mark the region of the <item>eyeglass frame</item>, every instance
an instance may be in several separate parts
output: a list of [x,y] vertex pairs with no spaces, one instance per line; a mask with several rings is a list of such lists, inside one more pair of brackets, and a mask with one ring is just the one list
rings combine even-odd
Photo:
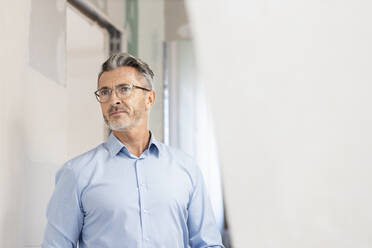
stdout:
[[112,95],[112,92],[115,91],[115,95],[119,98],[122,99],[117,92],[117,88],[120,86],[126,85],[130,86],[131,92],[129,96],[132,94],[132,89],[135,88],[150,92],[151,91],[153,90],[149,89],[136,85],[135,85],[132,83],[123,83],[115,86],[114,89],[110,88],[105,86],[100,88],[101,89],[97,89],[94,93],[98,102],[103,103],[105,103],[109,101],[101,102],[99,99],[100,96],[99,96],[98,92],[104,88],[106,88],[110,90],[110,95],[108,99],[109,100]]

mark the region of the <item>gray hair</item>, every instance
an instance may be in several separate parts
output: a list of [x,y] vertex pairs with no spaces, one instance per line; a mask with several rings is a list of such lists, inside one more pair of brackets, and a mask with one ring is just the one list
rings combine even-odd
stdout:
[[154,74],[149,65],[138,58],[135,57],[127,53],[118,53],[112,55],[102,64],[101,71],[98,76],[98,80],[104,72],[111,71],[117,69],[117,68],[127,66],[135,68],[137,72],[145,78],[149,86],[153,89],[153,82]]

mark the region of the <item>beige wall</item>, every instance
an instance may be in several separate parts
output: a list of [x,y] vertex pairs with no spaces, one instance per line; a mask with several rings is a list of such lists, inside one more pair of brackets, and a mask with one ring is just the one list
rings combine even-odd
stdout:
[[223,174],[228,217],[230,221],[234,247],[335,248],[372,247],[372,207],[371,154],[372,147],[371,82],[372,32],[370,26],[372,5],[370,1],[308,1],[304,0],[262,1],[255,0],[243,1],[197,1],[189,0],[188,4],[199,62],[216,123]]

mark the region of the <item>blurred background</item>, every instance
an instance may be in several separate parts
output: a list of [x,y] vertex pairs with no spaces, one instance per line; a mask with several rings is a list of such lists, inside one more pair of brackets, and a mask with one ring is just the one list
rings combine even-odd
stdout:
[[196,159],[204,175],[216,219],[226,247],[287,248],[365,248],[372,247],[372,113],[372,72],[372,2],[367,0],[139,0],[1,0],[0,17],[0,110],[0,247],[40,247],[46,222],[46,207],[54,188],[54,175],[64,162],[104,141],[107,136],[99,106],[94,96],[100,64],[111,54],[125,50],[149,63],[155,72],[156,104],[151,112],[150,127],[157,139],[183,150]]

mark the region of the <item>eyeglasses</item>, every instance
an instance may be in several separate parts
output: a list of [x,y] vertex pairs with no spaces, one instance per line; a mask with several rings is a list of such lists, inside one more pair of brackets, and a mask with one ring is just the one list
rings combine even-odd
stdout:
[[[116,86],[115,86],[114,90],[117,97],[121,99],[125,99],[129,97],[130,97],[133,88],[141,89],[142,90],[147,91],[151,91],[150,89],[144,88],[136,85],[130,84],[121,84]],[[103,87],[94,92],[98,102],[103,103],[108,102],[112,94],[113,89],[108,87]]]

